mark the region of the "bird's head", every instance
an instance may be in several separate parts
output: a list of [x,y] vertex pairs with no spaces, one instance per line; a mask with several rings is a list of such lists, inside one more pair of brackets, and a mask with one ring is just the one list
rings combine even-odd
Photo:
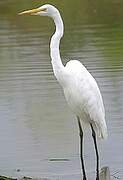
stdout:
[[24,11],[18,14],[21,15],[27,14],[30,15],[35,15],[46,16],[53,17],[51,18],[55,17],[55,16],[58,12],[58,10],[53,6],[49,4],[44,4],[46,5],[43,5],[37,8],[29,10]]

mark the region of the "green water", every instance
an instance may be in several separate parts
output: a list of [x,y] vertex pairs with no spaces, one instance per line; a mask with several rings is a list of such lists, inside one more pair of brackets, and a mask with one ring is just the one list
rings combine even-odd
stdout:
[[[109,166],[111,173],[111,178],[114,179],[113,174],[121,179],[123,178],[123,109],[123,2],[120,0],[102,0],[104,1],[80,0],[72,1],[64,0],[61,1],[57,0],[43,1],[29,0],[5,0],[0,2],[0,120],[1,124],[0,129],[0,175],[17,176],[44,177],[49,177],[53,180],[57,178],[61,180],[77,180],[81,179],[81,174],[79,158],[79,139],[77,123],[76,119],[67,106],[62,90],[53,75],[49,54],[49,41],[54,29],[53,21],[46,17],[20,16],[16,15],[23,10],[33,8],[46,3],[50,3],[58,7],[63,17],[65,28],[65,32],[64,37],[61,42],[61,53],[64,65],[69,59],[78,59],[83,63],[96,79],[99,85],[103,97],[106,110],[106,118],[109,134],[108,140],[99,142],[101,161],[101,167],[105,166]],[[95,173],[95,158],[93,148],[93,143],[90,135],[85,134],[85,143],[84,158],[86,162],[86,169],[90,180],[91,180]]]

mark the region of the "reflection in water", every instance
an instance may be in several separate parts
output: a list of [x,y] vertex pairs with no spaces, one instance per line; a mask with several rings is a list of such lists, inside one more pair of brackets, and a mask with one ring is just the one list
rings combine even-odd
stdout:
[[[23,18],[13,16],[12,14],[18,7],[17,3],[12,0],[14,5],[7,8],[13,8],[13,10],[9,17],[4,11],[0,18],[0,107],[0,119],[1,123],[0,130],[0,142],[1,146],[0,151],[0,173],[8,175],[19,176],[23,175],[27,176],[46,177],[65,179],[77,180],[81,177],[80,173],[79,150],[78,146],[79,142],[78,129],[76,120],[69,110],[64,99],[63,93],[59,85],[56,81],[53,75],[49,55],[49,38],[53,31],[53,25],[51,21],[46,18],[25,17]],[[69,59],[80,59],[97,80],[101,90],[106,108],[106,117],[108,126],[109,136],[108,140],[100,143],[101,167],[106,165],[110,167],[111,175],[118,170],[121,180],[123,177],[123,158],[122,154],[123,142],[123,125],[122,121],[123,113],[123,103],[122,99],[123,85],[123,53],[122,49],[123,41],[122,37],[123,27],[120,21],[115,20],[115,22],[104,14],[102,18],[101,14],[93,16],[84,10],[86,3],[83,4],[83,12],[79,11],[75,15],[75,21],[73,21],[72,13],[76,12],[74,3],[71,3],[71,8],[66,12],[66,7],[59,5],[63,13],[63,17],[65,21],[65,35],[62,41],[61,50],[64,64]],[[91,149],[93,143],[87,135],[85,143],[85,151],[86,167],[89,177],[93,177],[95,168],[94,159],[94,153]],[[69,161],[52,161],[52,159],[63,159]],[[22,9],[29,7],[28,2]],[[98,1],[93,7],[97,8]],[[78,1],[78,9],[80,6],[80,1]],[[113,8],[115,4],[109,4]],[[122,14],[119,9],[119,16]],[[104,8],[101,3],[102,10]],[[20,169],[19,173],[16,169]]]

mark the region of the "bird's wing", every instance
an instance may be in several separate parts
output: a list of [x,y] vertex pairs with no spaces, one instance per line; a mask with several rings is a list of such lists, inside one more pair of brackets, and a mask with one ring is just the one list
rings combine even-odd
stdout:
[[[66,79],[67,83],[66,82],[67,91],[69,91],[69,96],[71,93],[71,98],[75,99],[76,103],[74,101],[75,105],[77,103],[85,109],[86,113],[89,113],[93,120],[95,119],[94,117],[99,110],[102,111],[103,114],[105,114],[105,112],[102,97],[98,86],[95,80],[91,74],[88,71],[80,62],[76,60],[71,60],[73,61],[69,61],[66,65],[66,70],[68,74],[68,78],[66,75]],[[63,88],[64,90],[64,87]]]
[[69,61],[66,66],[67,71],[69,75],[68,76],[68,86],[65,90],[65,95],[68,103],[76,114],[82,115],[85,114],[89,117],[89,121],[96,124],[96,126],[98,126],[101,128],[102,125],[106,126],[105,123],[105,112],[102,97],[98,86],[94,78],[93,77],[82,64],[78,61]]

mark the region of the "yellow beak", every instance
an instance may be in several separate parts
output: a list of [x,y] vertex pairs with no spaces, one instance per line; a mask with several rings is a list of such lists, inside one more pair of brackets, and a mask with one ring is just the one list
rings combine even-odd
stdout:
[[30,15],[36,15],[36,13],[47,10],[44,8],[40,9],[42,8],[35,8],[37,9],[28,10],[24,11],[18,14],[21,15],[27,14]]

